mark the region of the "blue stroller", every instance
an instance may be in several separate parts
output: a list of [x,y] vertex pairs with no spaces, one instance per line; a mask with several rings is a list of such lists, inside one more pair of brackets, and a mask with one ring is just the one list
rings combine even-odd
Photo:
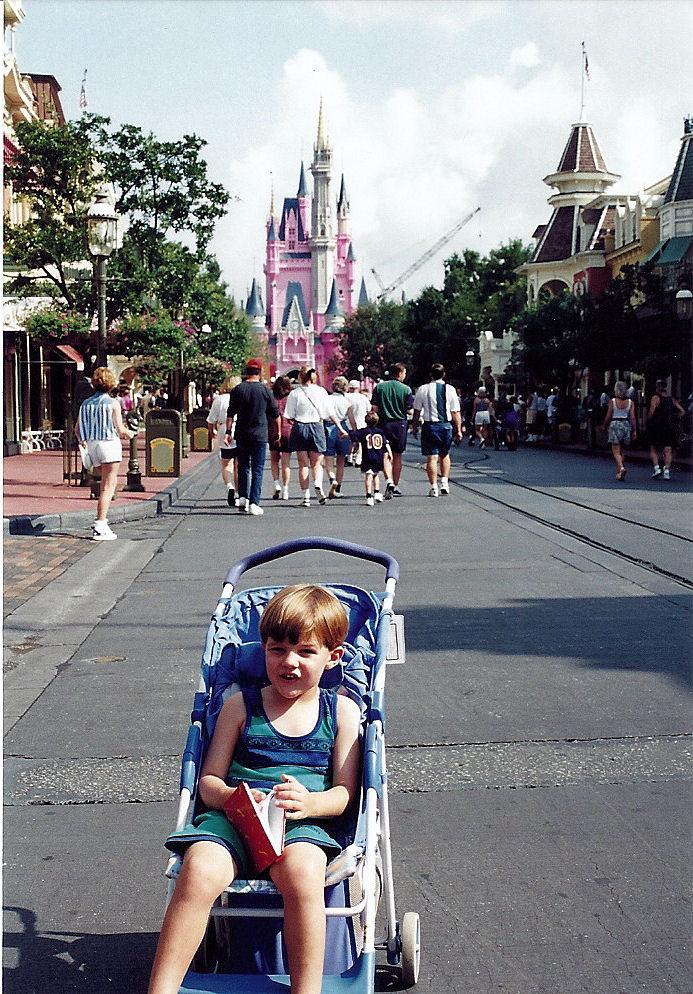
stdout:
[[[195,697],[183,760],[176,831],[182,831],[196,813],[198,775],[224,699],[241,688],[265,682],[264,652],[259,641],[259,622],[263,609],[282,586],[249,589],[233,593],[240,577],[247,570],[302,551],[325,550],[380,564],[386,569],[385,593],[371,593],[349,584],[324,584],[343,604],[350,622],[341,666],[325,672],[322,685],[337,685],[360,704],[362,715],[362,768],[360,794],[345,834],[344,849],[328,865],[326,875],[326,944],[322,994],[370,993],[374,991],[376,950],[384,950],[390,966],[400,966],[404,987],[412,987],[418,980],[420,956],[419,914],[412,912],[396,919],[393,884],[384,735],[385,717],[385,676],[388,663],[404,661],[403,621],[391,611],[399,568],[394,558],[377,550],[327,538],[311,537],[277,545],[241,559],[228,571],[208,632],[202,658],[200,687]],[[282,900],[272,882],[264,880],[235,880],[212,908],[204,938],[185,978],[179,994],[246,992],[269,994],[288,990],[290,984],[282,935]],[[167,866],[170,901],[182,861],[179,855],[172,855]],[[381,895],[384,899],[384,937],[376,938],[376,915]]]

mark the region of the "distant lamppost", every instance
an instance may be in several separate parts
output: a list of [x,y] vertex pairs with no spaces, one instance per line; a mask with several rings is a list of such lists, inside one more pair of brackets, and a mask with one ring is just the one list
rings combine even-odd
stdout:
[[364,367],[361,363],[357,367],[358,373],[359,371],[360,389],[364,388],[363,387],[363,379]]
[[97,366],[105,366],[107,360],[106,337],[106,261],[117,246],[118,216],[110,201],[108,185],[102,184],[97,190],[93,201],[88,209],[87,216],[88,242],[90,252],[95,259],[95,273],[97,284],[98,317]]
[[677,314],[680,319],[687,322],[688,326],[688,335],[687,350],[689,367],[687,374],[689,380],[688,384],[681,384],[687,396],[693,385],[693,292],[688,289],[680,289],[676,295],[676,304]]

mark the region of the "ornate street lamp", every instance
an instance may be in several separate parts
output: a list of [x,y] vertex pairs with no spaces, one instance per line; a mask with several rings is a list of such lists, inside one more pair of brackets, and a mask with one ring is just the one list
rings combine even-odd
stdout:
[[97,188],[94,199],[90,205],[87,214],[87,225],[89,250],[95,260],[94,270],[97,283],[98,321],[97,366],[106,366],[106,280],[105,275],[106,261],[117,246],[118,224],[119,217],[112,204],[108,184],[103,183]]

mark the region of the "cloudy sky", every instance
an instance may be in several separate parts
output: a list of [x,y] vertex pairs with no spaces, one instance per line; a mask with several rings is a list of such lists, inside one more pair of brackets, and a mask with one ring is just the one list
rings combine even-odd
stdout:
[[478,205],[482,211],[406,284],[410,297],[427,284],[441,285],[445,256],[468,247],[485,252],[516,236],[529,242],[534,228],[551,216],[542,177],[555,170],[572,124],[581,118],[582,41],[588,54],[590,79],[585,84],[585,118],[592,123],[609,170],[623,176],[616,189],[634,193],[672,172],[686,115],[693,115],[693,4],[688,0],[483,0],[97,0],[23,0],[27,17],[17,30],[16,49],[20,71],[53,74],[59,82],[65,115],[76,118],[83,70],[87,69],[88,110],[110,116],[114,124],[133,123],[168,140],[193,132],[206,139],[210,177],[225,184],[234,199],[212,245],[235,298],[243,301],[253,274],[263,281],[265,226],[273,181],[278,203],[297,192],[301,158],[310,165],[321,96],[334,156],[333,195],[344,172],[350,198],[352,234],[359,267],[373,296],[372,266],[389,283]]

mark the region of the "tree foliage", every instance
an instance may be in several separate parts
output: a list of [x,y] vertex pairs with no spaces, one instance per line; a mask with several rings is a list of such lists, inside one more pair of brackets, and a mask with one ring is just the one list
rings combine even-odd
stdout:
[[396,362],[409,363],[411,358],[411,343],[404,331],[405,306],[387,301],[382,301],[377,305],[361,308],[346,317],[345,325],[338,337],[341,355],[334,364],[334,370],[350,378],[360,378],[359,365],[363,365],[364,375],[375,379],[382,378],[387,370]]
[[4,250],[10,261],[23,273],[8,287],[11,293],[37,281],[48,281],[56,287],[69,308],[84,302],[68,273],[69,264],[85,258],[87,254],[86,233],[87,210],[97,183],[92,167],[94,152],[88,138],[73,123],[49,128],[41,123],[21,122],[15,128],[20,148],[5,168],[5,182],[11,183],[15,193],[30,202],[31,215],[25,225],[6,224],[4,232]]

